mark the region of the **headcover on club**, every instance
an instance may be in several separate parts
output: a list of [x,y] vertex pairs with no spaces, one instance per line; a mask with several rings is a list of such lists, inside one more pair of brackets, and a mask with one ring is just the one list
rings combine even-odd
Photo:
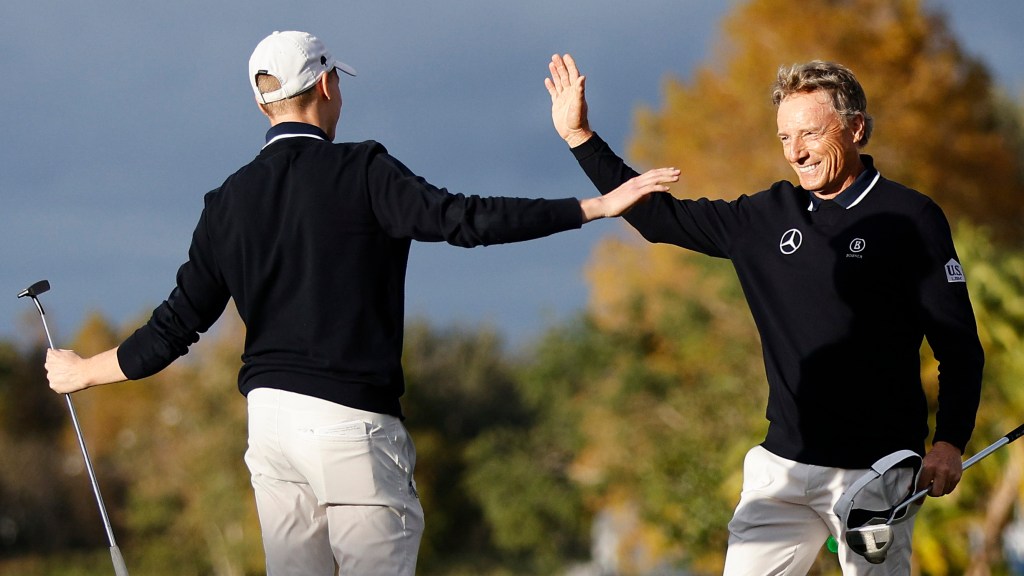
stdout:
[[[913,515],[908,505],[893,514],[905,498],[913,494],[922,466],[922,459],[920,455],[910,450],[900,450],[880,459],[871,466],[870,470],[853,483],[837,502],[833,510],[839,518],[844,532],[846,542],[850,549],[862,556],[871,563],[878,564],[885,560],[887,551],[892,543],[892,533],[891,524],[900,522]],[[883,492],[870,489],[874,483],[883,482],[886,474],[891,470],[908,467],[913,469],[913,481],[906,487],[907,493],[896,502],[886,502],[887,508],[879,509],[865,507],[869,504],[864,501],[869,493],[875,495]],[[859,506],[857,498],[862,499]],[[873,499],[877,504],[877,495]]]
[[18,294],[18,299],[27,296],[34,298],[39,295],[46,292],[50,289],[50,283],[46,280],[40,280],[29,287],[23,290]]

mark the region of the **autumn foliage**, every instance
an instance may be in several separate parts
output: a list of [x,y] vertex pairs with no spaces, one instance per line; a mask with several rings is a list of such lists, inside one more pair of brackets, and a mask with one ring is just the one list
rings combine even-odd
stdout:
[[[721,573],[729,518],[738,495],[743,454],[764,435],[767,388],[757,333],[729,262],[645,242],[626,228],[596,246],[586,273],[592,291],[585,312],[552,328],[524,351],[510,354],[492,328],[436,327],[412,319],[406,329],[407,421],[420,456],[417,478],[427,520],[418,572],[443,575]],[[782,155],[768,91],[778,66],[813,59],[837,60],[852,68],[865,86],[876,129],[868,148],[882,174],[936,198],[953,225],[987,356],[982,406],[969,452],[978,450],[1019,424],[1024,413],[1024,230],[1024,154],[1021,105],[998,91],[984,65],[963,52],[944,19],[917,0],[754,0],[738,3],[725,23],[715,56],[688,78],[666,77],[659,106],[635,111],[635,129],[624,151],[637,169],[672,164],[684,172],[672,193],[687,197],[736,198],[793,176]],[[244,329],[232,311],[187,356],[153,379],[89,390],[75,397],[118,538],[131,573],[234,576],[263,574],[262,550],[243,456],[246,436],[245,403],[235,386]],[[0,343],[0,572],[30,576],[110,574],[106,544],[63,405],[43,384],[41,337],[28,345]],[[1008,574],[1004,534],[1024,500],[1024,445],[1014,444],[968,471],[955,495],[926,503],[915,531],[915,575]],[[86,355],[107,349],[131,331],[93,316],[80,328],[72,346]],[[936,395],[936,367],[925,349],[923,374],[930,399]],[[812,573],[837,575],[835,556],[823,551]],[[600,90],[601,78],[589,78],[588,90]]]

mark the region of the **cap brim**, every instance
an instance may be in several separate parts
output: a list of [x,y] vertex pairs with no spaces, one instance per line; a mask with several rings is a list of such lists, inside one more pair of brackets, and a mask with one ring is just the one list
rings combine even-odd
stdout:
[[334,60],[334,68],[338,69],[347,74],[354,77],[357,76],[356,70],[349,65],[337,60]]

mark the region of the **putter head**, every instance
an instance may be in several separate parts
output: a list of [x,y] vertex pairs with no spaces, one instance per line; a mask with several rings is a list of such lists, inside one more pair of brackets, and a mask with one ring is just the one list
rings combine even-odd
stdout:
[[891,525],[881,518],[876,518],[861,527],[847,529],[845,537],[847,544],[852,551],[865,558],[869,563],[880,564],[886,559],[887,551],[892,543],[893,537]]
[[50,289],[49,281],[44,279],[33,284],[19,293],[17,298],[21,298],[27,296],[34,298],[39,295],[46,292]]

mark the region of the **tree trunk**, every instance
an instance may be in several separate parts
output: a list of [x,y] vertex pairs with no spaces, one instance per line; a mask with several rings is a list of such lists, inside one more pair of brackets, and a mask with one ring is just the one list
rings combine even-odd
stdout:
[[1024,471],[1021,448],[1017,445],[1008,445],[1009,457],[1002,477],[996,487],[986,507],[985,516],[981,529],[982,540],[973,552],[965,576],[990,576],[992,563],[1001,561],[1001,534],[1010,520],[1017,500]]

